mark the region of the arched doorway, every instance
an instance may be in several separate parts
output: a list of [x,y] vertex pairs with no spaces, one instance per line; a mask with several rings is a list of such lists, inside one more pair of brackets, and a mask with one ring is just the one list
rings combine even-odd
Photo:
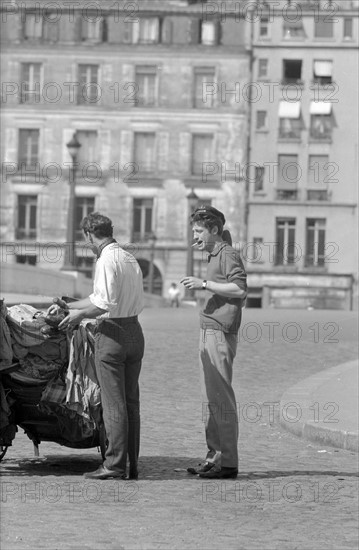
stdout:
[[[161,274],[158,268],[154,264],[153,269],[153,293],[161,296],[162,294],[163,283]],[[150,262],[145,259],[137,259],[142,271],[143,277],[143,281],[144,289],[147,293],[149,289],[149,272]]]

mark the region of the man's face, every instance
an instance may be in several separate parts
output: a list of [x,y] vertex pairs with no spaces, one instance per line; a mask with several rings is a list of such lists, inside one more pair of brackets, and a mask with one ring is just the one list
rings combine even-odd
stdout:
[[98,248],[95,244],[94,244],[92,235],[89,233],[84,232],[86,243],[89,247],[95,256],[96,254],[97,256]]
[[199,222],[195,222],[192,227],[193,235],[194,240],[196,241],[196,245],[199,250],[204,250],[210,252],[212,251],[216,242],[218,233],[217,227],[213,227],[211,231]]

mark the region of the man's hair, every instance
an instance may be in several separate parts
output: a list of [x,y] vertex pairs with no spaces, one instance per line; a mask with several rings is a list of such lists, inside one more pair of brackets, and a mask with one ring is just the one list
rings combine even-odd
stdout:
[[213,207],[205,205],[197,208],[191,216],[191,224],[196,223],[204,224],[203,226],[211,231],[215,225],[218,229],[218,235],[221,236],[223,232],[223,227],[225,223],[225,218],[222,212],[219,211]]
[[81,222],[80,228],[86,233],[91,233],[97,238],[101,239],[113,236],[113,228],[112,221],[108,217],[104,216],[97,212],[94,212],[85,217]]

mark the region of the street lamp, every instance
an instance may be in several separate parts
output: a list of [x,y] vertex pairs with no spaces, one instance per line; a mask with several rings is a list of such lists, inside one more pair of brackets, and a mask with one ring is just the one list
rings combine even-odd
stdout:
[[[188,222],[187,241],[188,241],[187,246],[187,276],[193,276],[193,249],[192,244],[193,239],[192,232],[192,227]],[[198,203],[199,198],[196,194],[193,188],[192,188],[190,193],[187,196],[189,217],[192,215]],[[194,300],[194,289],[186,289],[185,294],[187,299]]]
[[76,131],[71,140],[66,145],[72,160],[72,165],[69,171],[69,183],[70,187],[68,211],[67,230],[67,240],[68,246],[65,246],[65,261],[62,270],[67,271],[72,271],[76,270],[75,243],[75,196],[76,174],[76,164],[78,152],[81,146],[76,136]]
[[150,246],[150,261],[149,266],[148,285],[148,289],[149,293],[153,294],[154,278],[154,265],[155,247],[157,239],[156,235],[153,233],[151,233],[148,238],[148,242]]

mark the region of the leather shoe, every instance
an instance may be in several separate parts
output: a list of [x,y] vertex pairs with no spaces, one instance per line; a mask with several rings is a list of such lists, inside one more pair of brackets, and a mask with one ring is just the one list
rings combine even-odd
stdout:
[[128,479],[131,480],[138,480],[138,473],[137,469],[130,469]]
[[90,472],[84,474],[84,477],[88,479],[102,480],[111,479],[115,478],[126,479],[126,475],[125,474],[118,471],[110,470],[105,467],[106,466],[101,465],[96,471]]
[[215,467],[217,468],[212,468],[208,471],[203,473],[198,474],[201,478],[210,479],[220,479],[231,478],[235,479],[237,477],[238,473],[238,469],[236,468],[222,467],[223,468]]
[[203,465],[199,464],[199,467],[196,468],[192,467],[187,468],[187,472],[191,474],[196,475],[210,471],[215,465],[214,463],[206,462]]

